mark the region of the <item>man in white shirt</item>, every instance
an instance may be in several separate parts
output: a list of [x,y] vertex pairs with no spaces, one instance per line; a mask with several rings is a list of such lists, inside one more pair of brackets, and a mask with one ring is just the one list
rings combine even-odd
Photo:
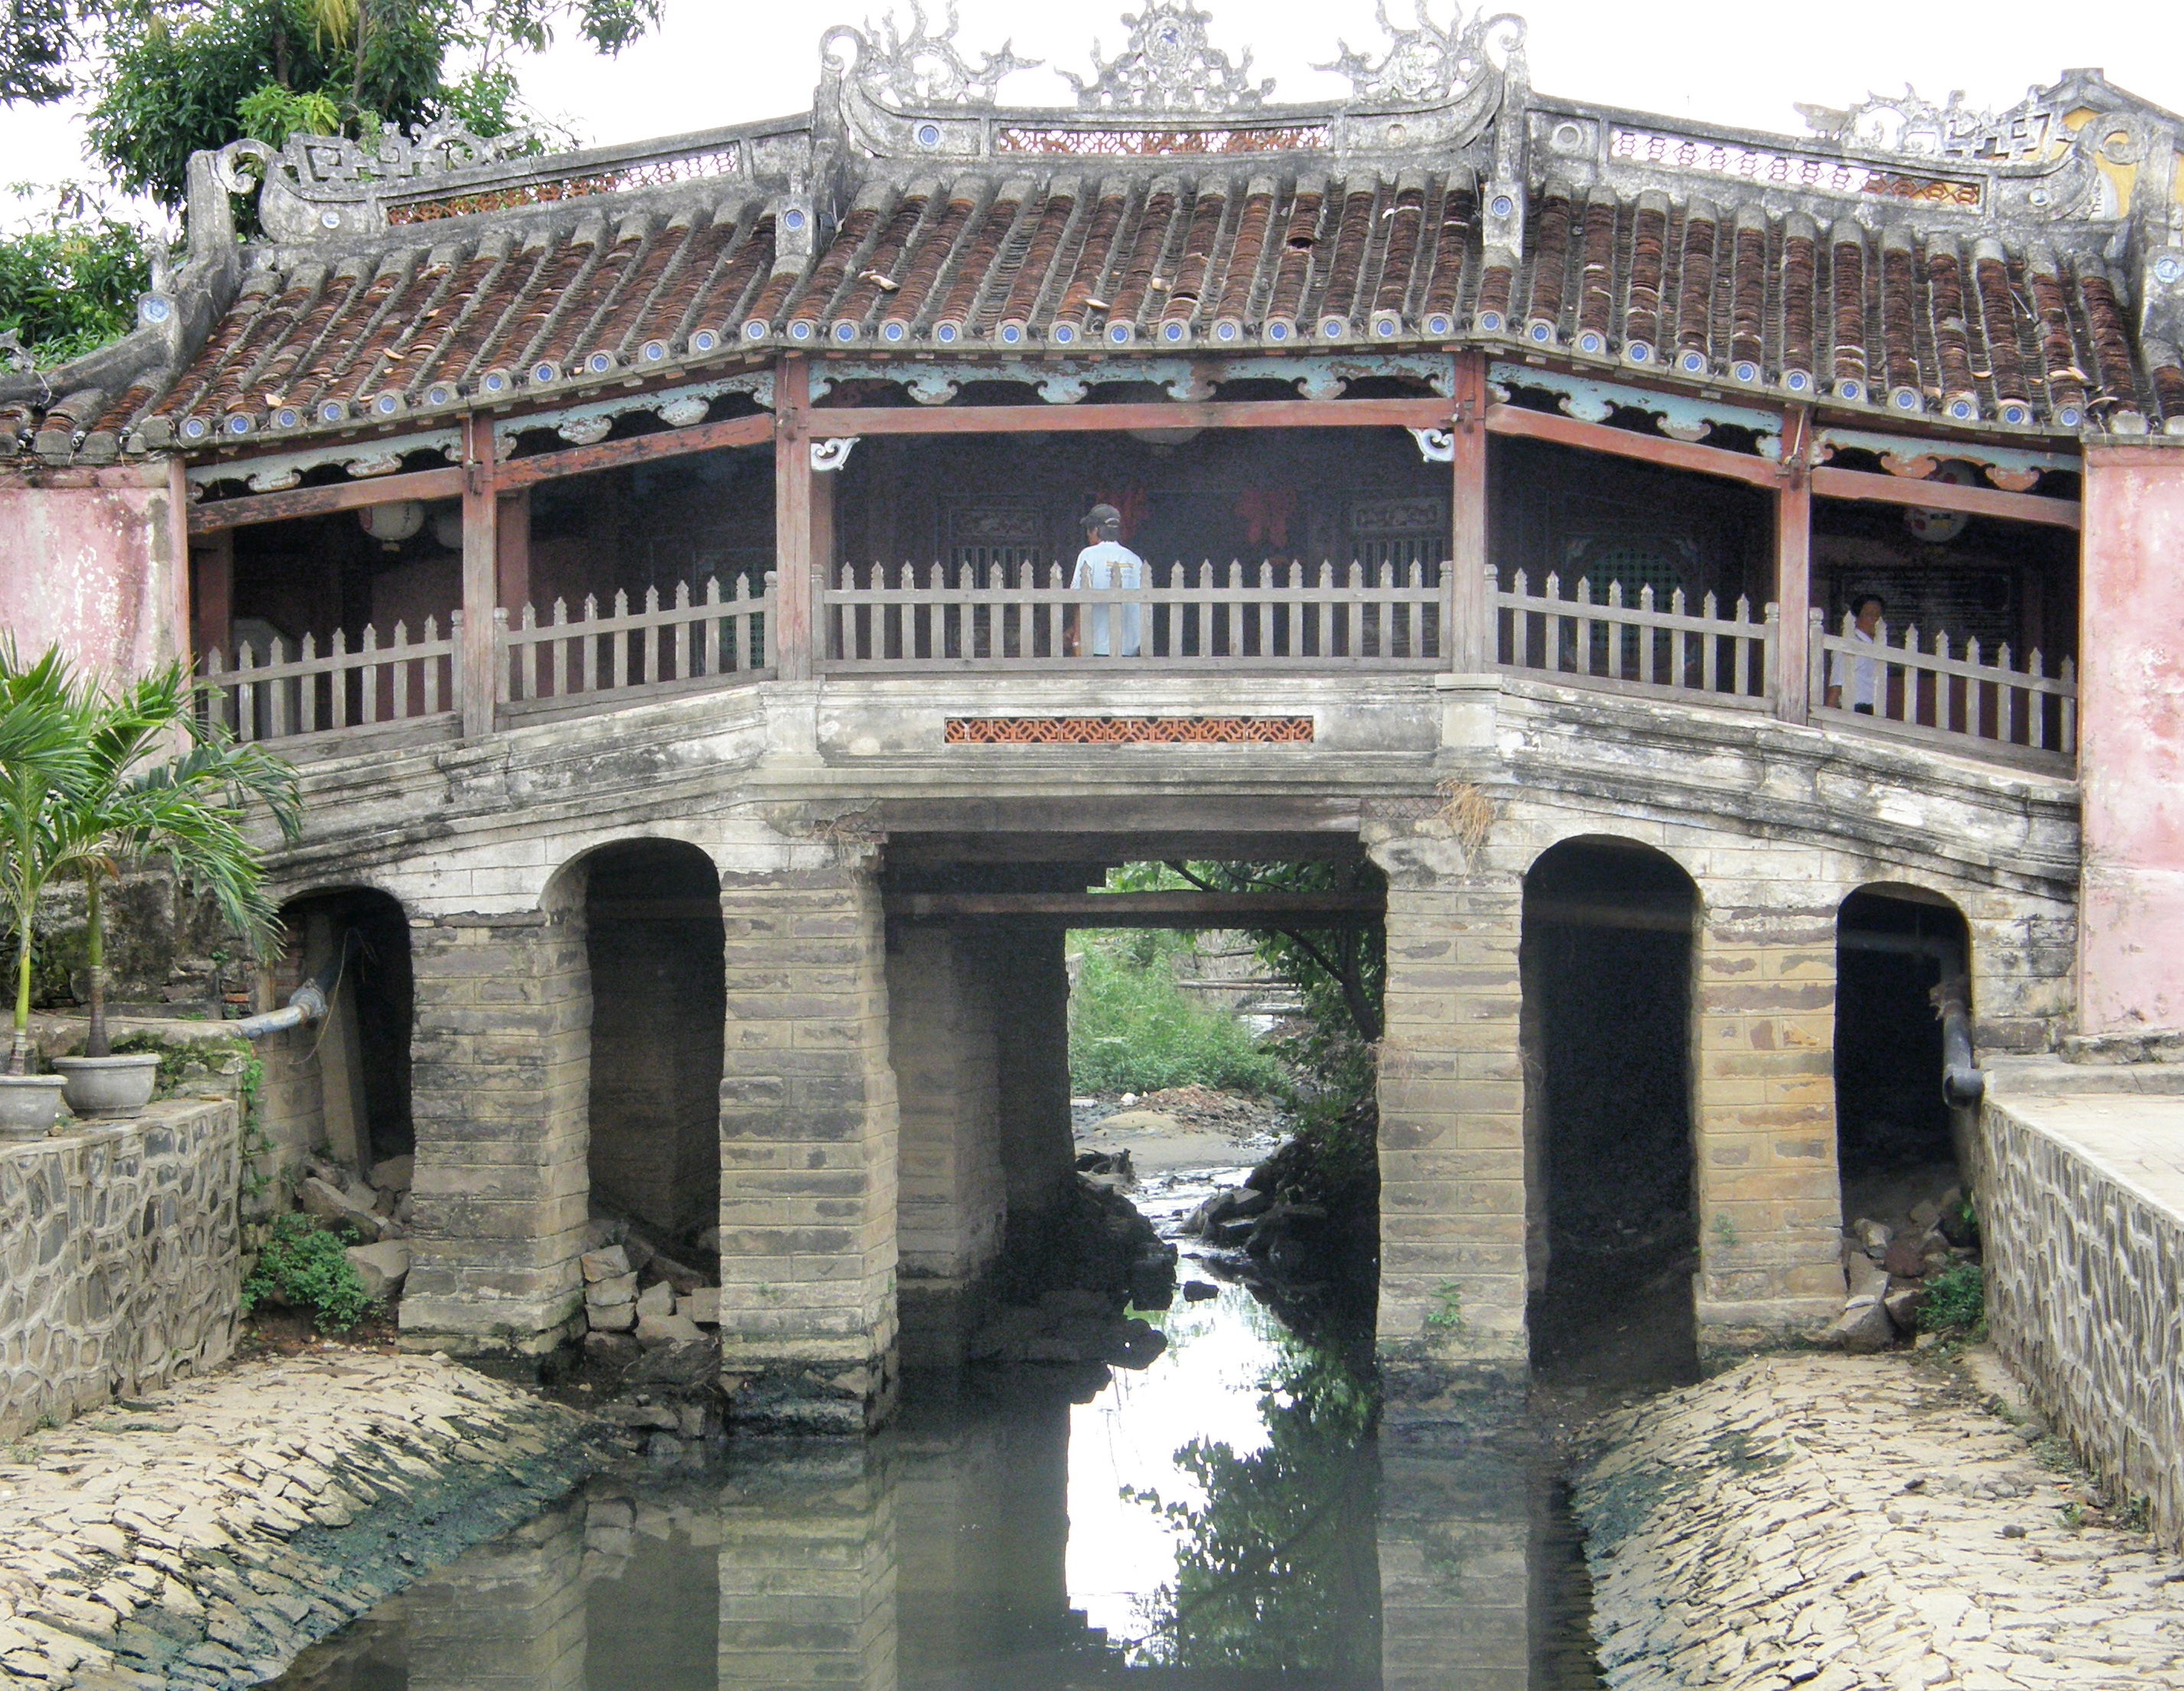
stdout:
[[[1083,520],[1089,542],[1078,556],[1071,586],[1074,590],[1137,589],[1144,584],[1144,560],[1120,542],[1121,516],[1115,507],[1103,503],[1094,506]],[[1088,637],[1084,645],[1089,655],[1137,657],[1140,650],[1140,607],[1132,604],[1112,608],[1118,628],[1110,631],[1111,608],[1104,604],[1088,608],[1084,613]]]
[[[1837,651],[1830,654],[1825,704],[1830,708],[1841,709],[1845,705],[1846,670],[1848,673],[1849,708],[1857,714],[1876,715],[1881,665],[1877,659]],[[1855,601],[1855,622],[1850,637],[1869,646],[1876,644],[1876,630],[1886,608],[1879,596],[1867,592]]]

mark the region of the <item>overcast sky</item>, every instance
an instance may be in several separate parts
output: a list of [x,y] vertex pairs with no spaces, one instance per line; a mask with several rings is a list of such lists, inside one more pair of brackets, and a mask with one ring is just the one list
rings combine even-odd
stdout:
[[[2047,0],[1836,0],[1769,5],[1763,0],[1664,0],[1646,7],[1595,0],[1514,0],[1527,21],[1533,86],[1545,92],[1734,125],[1796,133],[1802,127],[1791,103],[1847,105],[1870,90],[1897,92],[1908,81],[1937,103],[1960,88],[1973,105],[1999,108],[2070,66],[2103,67],[2114,82],[2173,111],[2184,111],[2184,4],[2176,0],[2115,0],[2069,7]],[[862,21],[862,0],[819,0],[817,6],[668,0],[665,28],[616,60],[600,60],[570,40],[524,68],[524,88],[539,109],[567,123],[586,143],[610,143],[803,111],[817,76],[816,38],[833,19]],[[1341,92],[1346,85],[1309,67],[1334,56],[1338,36],[1364,51],[1380,40],[1370,0],[1206,0],[1216,45],[1253,51],[1256,73],[1278,78],[1277,99],[1309,100]],[[1018,54],[1089,71],[1094,37],[1111,56],[1126,36],[1118,16],[1132,0],[1075,7],[1015,0],[961,0],[961,42],[972,57],[1012,36]],[[76,114],[53,109],[0,108],[0,170],[8,181],[88,180]],[[1004,82],[1005,102],[1059,104],[1068,87],[1044,69]],[[1393,0],[1401,19],[1413,0]]]

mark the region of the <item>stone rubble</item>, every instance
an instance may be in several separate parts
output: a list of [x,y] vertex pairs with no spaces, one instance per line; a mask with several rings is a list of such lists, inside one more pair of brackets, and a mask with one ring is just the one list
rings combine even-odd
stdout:
[[142,1399],[132,1399],[0,1450],[0,1682],[53,1691],[159,1691],[159,1688],[248,1686],[279,1673],[294,1655],[437,1562],[532,1516],[593,1466],[589,1419],[447,1361],[341,1350],[248,1364]]
[[2146,1533],[2086,1521],[2102,1499],[2036,1422],[2014,1426],[1958,1369],[1903,1354],[1868,1356],[1774,1355],[1606,1417],[1592,1432],[1607,1445],[1574,1491],[1594,1583],[1594,1631],[1606,1683],[1615,1691],[1736,1687],[1740,1691],[2123,1691],[2184,1684],[2184,1561],[2159,1550]]

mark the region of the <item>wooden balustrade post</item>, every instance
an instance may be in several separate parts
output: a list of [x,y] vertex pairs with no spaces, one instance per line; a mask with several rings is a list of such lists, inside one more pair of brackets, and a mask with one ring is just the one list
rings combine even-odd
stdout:
[[498,504],[494,486],[495,461],[491,418],[473,411],[463,418],[462,569],[461,583],[463,617],[456,665],[462,732],[466,737],[487,734],[494,726],[496,698],[496,604],[499,585]]
[[1487,361],[1482,353],[1456,353],[1451,492],[1451,559],[1446,574],[1444,602],[1451,668],[1456,673],[1477,674],[1491,667],[1493,606],[1488,587],[1488,433],[1485,424]]
[[832,479],[813,471],[810,453],[808,364],[800,355],[782,358],[774,371],[777,515],[774,658],[782,680],[804,679],[812,673],[813,603],[817,583],[832,558]]
[[1812,499],[1809,460],[1810,411],[1793,407],[1786,411],[1782,437],[1782,481],[1775,494],[1775,600],[1779,609],[1776,626],[1780,644],[1775,663],[1777,715],[1784,720],[1802,724],[1809,720],[1810,704],[1807,645],[1811,592],[1811,528]]

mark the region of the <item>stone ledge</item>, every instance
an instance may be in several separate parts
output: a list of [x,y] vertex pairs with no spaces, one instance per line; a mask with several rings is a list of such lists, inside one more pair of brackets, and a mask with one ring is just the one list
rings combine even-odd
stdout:
[[37,1438],[0,1469],[0,1655],[13,1672],[53,1691],[155,1691],[169,1686],[250,1683],[277,1675],[300,1650],[461,1549],[526,1520],[594,1466],[587,1417],[526,1395],[448,1362],[343,1351],[243,1366]]

